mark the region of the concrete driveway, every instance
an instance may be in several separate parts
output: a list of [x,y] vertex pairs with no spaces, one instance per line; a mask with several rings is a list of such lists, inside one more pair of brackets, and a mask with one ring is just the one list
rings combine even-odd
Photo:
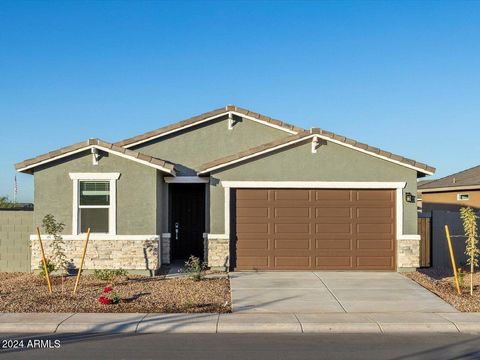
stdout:
[[272,312],[281,313],[352,313],[417,312],[429,313],[438,312],[457,312],[454,308],[435,295],[414,282],[397,273],[389,272],[236,272],[230,274],[232,294],[233,312],[268,313]]

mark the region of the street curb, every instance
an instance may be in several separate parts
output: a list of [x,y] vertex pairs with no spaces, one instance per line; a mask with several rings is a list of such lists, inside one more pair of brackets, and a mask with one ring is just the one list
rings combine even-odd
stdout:
[[133,334],[156,333],[201,333],[205,334],[250,333],[284,333],[299,334],[303,333],[374,334],[450,333],[480,334],[480,313],[375,313],[363,314],[341,313],[307,314],[257,313],[211,314],[184,314],[140,313],[136,314],[126,313],[74,313],[62,314],[30,313],[26,314],[4,313],[0,318],[0,333],[36,333],[40,334],[83,333],[128,333]]

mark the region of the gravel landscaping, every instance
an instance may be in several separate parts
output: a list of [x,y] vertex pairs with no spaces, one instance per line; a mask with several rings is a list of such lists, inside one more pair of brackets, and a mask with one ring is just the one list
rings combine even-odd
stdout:
[[430,268],[428,269],[421,269],[416,272],[408,273],[404,275],[411,279],[437,295],[460,311],[465,312],[480,312],[480,273],[474,274],[474,295],[471,297],[469,288],[470,282],[470,275],[466,273],[464,279],[465,287],[461,289],[463,294],[458,295],[455,286],[454,278],[451,270],[445,269],[438,269]]
[[98,302],[104,288],[111,284],[89,275],[82,276],[76,296],[71,293],[75,282],[75,277],[66,277],[64,284],[64,292],[61,288],[62,284],[61,277],[52,277],[54,292],[49,295],[46,280],[35,274],[15,273],[0,273],[0,312],[146,312],[169,313],[211,313],[218,312],[222,313],[231,312],[231,304],[229,280],[225,278],[216,278],[194,281],[185,277],[172,279],[166,279],[162,277],[124,276],[118,279],[112,288],[120,296],[121,300],[119,304],[104,305]]

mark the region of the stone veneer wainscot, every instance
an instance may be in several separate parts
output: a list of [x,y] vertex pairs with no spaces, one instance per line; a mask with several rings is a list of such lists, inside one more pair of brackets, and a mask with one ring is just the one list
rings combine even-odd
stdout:
[[[159,257],[158,239],[138,240],[102,240],[89,240],[84,266],[84,270],[103,269],[122,269],[148,272],[157,270],[160,266]],[[85,239],[80,240],[63,240],[65,244],[64,248],[67,259],[73,263],[74,268],[78,268],[81,260]],[[41,262],[41,253],[39,241],[32,236],[31,239],[31,270],[38,270]],[[53,240],[42,240],[47,258],[52,255],[50,245]]]

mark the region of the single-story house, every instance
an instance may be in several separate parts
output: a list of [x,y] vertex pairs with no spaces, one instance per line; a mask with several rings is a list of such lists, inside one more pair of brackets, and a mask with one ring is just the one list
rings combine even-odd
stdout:
[[[419,240],[415,199],[417,178],[434,174],[435,168],[318,128],[306,130],[233,105],[229,105],[153,131],[114,143],[91,139],[16,164],[17,171],[34,175],[34,225],[39,226],[44,216],[50,213],[66,225],[64,238],[67,256],[78,262],[88,227],[92,232],[85,269],[122,268],[131,271],[155,271],[162,265],[194,255],[204,259],[210,267],[243,270],[372,270],[399,271],[413,269],[419,265]],[[40,259],[38,242],[32,234],[32,269],[37,269]]]
[[418,197],[421,202],[421,211],[428,212],[434,210],[457,211],[462,207],[468,206],[473,208],[480,209],[480,166],[477,166],[455,173],[439,179],[419,182],[418,187]]

